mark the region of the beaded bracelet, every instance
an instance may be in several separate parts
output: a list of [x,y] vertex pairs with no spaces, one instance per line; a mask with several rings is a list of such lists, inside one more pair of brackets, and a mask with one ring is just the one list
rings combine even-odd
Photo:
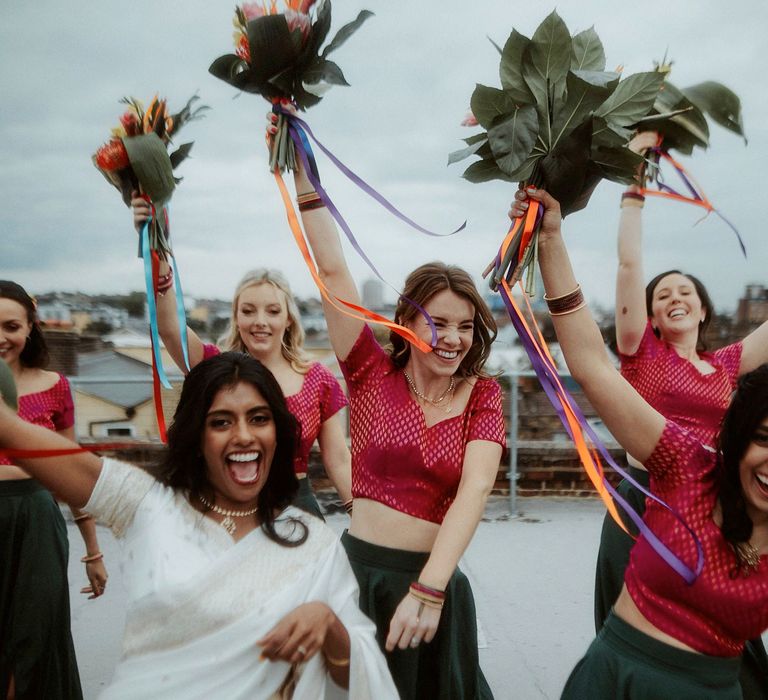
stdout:
[[98,561],[103,559],[103,553],[99,552],[92,555],[88,555],[81,557],[81,563],[90,563]]
[[574,312],[585,305],[585,301],[583,295],[580,285],[579,285],[571,292],[557,297],[551,298],[545,294],[544,297],[551,315],[556,316]]

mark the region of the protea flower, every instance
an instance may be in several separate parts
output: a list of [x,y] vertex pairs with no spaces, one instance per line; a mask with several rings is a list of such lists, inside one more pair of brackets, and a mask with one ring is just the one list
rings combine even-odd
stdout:
[[98,149],[95,155],[95,162],[100,169],[110,172],[128,167],[129,163],[128,155],[123,142],[119,139],[113,139]]

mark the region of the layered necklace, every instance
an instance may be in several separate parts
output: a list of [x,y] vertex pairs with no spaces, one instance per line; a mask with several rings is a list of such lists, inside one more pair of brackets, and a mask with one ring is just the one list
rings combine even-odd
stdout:
[[211,503],[201,495],[198,495],[200,502],[207,508],[215,513],[224,516],[223,520],[219,523],[230,535],[234,535],[236,528],[236,523],[234,518],[239,518],[251,516],[258,512],[258,505],[250,509],[241,511],[224,509],[216,505]]
[[[441,409],[446,413],[450,413],[452,409],[452,400],[455,387],[455,377],[451,376],[449,385],[445,391],[439,396],[435,398],[429,397],[418,389],[414,381],[407,371],[403,368],[403,373],[408,385],[415,396],[422,401],[436,407]],[[449,399],[446,406],[439,406],[447,397]]]

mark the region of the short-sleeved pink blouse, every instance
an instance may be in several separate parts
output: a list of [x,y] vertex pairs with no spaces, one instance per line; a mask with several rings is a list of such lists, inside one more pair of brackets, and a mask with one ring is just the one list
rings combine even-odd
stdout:
[[494,379],[477,378],[466,407],[462,413],[428,427],[422,409],[411,396],[403,374],[376,341],[370,328],[366,326],[346,359],[339,362],[350,393],[350,422],[352,465],[352,492],[354,497],[372,499],[397,510],[431,522],[441,523],[456,494],[461,476],[466,445],[473,440],[487,440],[505,446],[505,429],[502,411],[500,387]]

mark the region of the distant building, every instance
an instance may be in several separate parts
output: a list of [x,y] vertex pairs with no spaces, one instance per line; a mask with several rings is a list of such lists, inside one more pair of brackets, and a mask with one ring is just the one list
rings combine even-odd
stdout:
[[764,285],[756,284],[750,284],[746,286],[744,295],[739,301],[736,316],[736,324],[739,326],[757,326],[768,320],[768,289]]
[[383,285],[380,280],[371,278],[365,281],[362,286],[362,301],[364,306],[372,310],[379,310],[384,306],[383,289]]

